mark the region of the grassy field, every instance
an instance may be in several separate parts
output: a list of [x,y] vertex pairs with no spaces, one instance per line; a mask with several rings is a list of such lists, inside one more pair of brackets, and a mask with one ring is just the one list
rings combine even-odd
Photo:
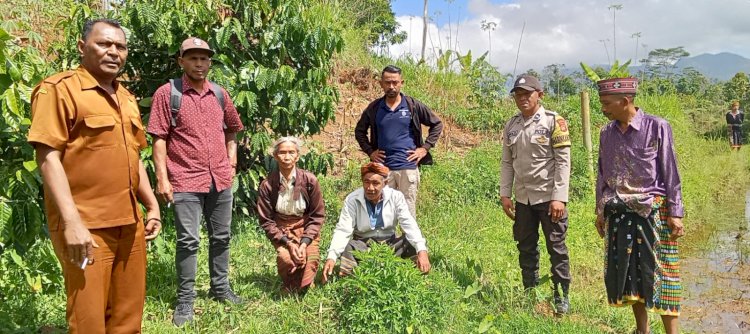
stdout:
[[[602,276],[602,242],[594,230],[593,200],[588,182],[579,182],[574,190],[578,194],[570,204],[570,226],[568,235],[573,281],[571,292],[571,314],[561,318],[552,317],[549,304],[551,293],[546,284],[530,295],[522,293],[515,245],[512,239],[511,222],[503,213],[497,197],[500,149],[499,143],[488,142],[460,157],[439,148],[435,150],[437,165],[423,169],[418,210],[418,220],[428,241],[434,272],[416,280],[424,280],[440,302],[427,307],[441,321],[411,326],[415,332],[440,333],[625,333],[633,330],[631,310],[606,307]],[[236,221],[234,228],[231,279],[235,291],[250,302],[243,307],[230,307],[207,299],[208,285],[207,253],[205,238],[199,255],[197,321],[186,331],[205,333],[352,333],[342,322],[341,311],[352,310],[342,303],[343,279],[312,289],[304,298],[279,295],[280,280],[276,276],[274,249],[257,227],[257,222],[252,220]],[[731,154],[724,141],[706,139],[697,135],[684,115],[676,97],[644,98],[638,102],[648,111],[667,117],[673,124],[687,210],[686,225],[689,231],[684,244],[691,249],[706,247],[701,235],[725,222],[742,216],[743,196],[749,177],[746,151]],[[175,300],[174,227],[166,226],[163,234],[152,247],[149,256],[148,289],[143,328],[145,333],[182,333],[171,325],[172,304]],[[40,327],[52,331],[65,326],[63,291],[50,294],[29,294],[26,308],[14,309],[0,306],[20,327],[19,332],[36,332]],[[322,179],[329,215],[322,237],[322,249],[326,251],[344,194],[359,186],[356,164],[352,162],[344,175]],[[570,111],[563,110],[571,121],[574,138],[580,138],[572,106]],[[541,275],[548,273],[549,263],[542,244]],[[382,317],[397,317],[386,310],[356,310],[360,312],[382,313]],[[574,165],[573,174],[585,173],[580,162]],[[654,320],[653,330],[661,331],[660,323]],[[410,323],[404,323],[400,330],[405,332]],[[383,296],[397,301],[399,296]],[[575,159],[584,159],[580,153]]]

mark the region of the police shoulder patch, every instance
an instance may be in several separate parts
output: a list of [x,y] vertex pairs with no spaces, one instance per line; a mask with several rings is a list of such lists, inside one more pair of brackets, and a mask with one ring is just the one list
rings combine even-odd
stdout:
[[569,131],[567,123],[564,118],[558,115],[555,115],[555,127],[551,137],[551,140],[553,148],[557,148],[562,147],[571,146]]

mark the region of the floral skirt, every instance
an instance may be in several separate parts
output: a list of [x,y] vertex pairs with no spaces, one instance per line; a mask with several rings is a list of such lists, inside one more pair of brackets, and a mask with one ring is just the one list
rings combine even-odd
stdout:
[[625,306],[640,303],[645,304],[647,309],[662,315],[678,316],[680,312],[681,284],[679,269],[678,243],[670,239],[671,230],[667,224],[667,207],[663,196],[655,196],[650,215],[646,218],[637,214],[618,198],[613,199],[605,205],[606,236],[605,241],[606,254],[605,263],[605,282],[609,304],[613,306]]

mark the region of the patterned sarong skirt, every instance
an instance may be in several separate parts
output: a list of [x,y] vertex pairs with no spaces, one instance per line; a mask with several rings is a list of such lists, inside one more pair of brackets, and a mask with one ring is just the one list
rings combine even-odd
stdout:
[[728,132],[730,140],[730,146],[733,147],[740,147],[742,144],[742,129],[740,125],[734,126],[730,125],[728,128]]
[[664,197],[656,196],[653,202],[651,214],[646,218],[642,217],[629,208],[621,199],[615,198],[606,203],[604,213],[607,233],[605,239],[606,256],[605,261],[605,281],[608,303],[613,306],[623,306],[644,303],[647,309],[662,315],[678,316],[680,312],[681,286],[679,267],[678,243],[670,239],[671,230],[667,224],[667,209]]
[[[277,263],[278,273],[282,280],[283,285],[282,288],[287,291],[299,291],[313,284],[319,264],[319,245],[320,237],[318,236],[308,245],[306,250],[307,256],[305,263],[301,265],[296,264],[293,260],[286,246],[280,243],[274,243],[277,253]],[[276,219],[277,226],[281,229],[291,242],[299,244],[304,230],[304,218],[300,217],[277,214]]]

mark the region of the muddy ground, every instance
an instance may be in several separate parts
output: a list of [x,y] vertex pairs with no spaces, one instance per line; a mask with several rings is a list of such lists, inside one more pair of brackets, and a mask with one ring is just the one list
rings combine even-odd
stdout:
[[710,246],[710,250],[686,254],[681,266],[683,275],[684,297],[682,316],[683,329],[688,332],[701,333],[743,334],[750,333],[750,234],[747,229],[750,225],[750,191],[746,200],[746,225],[740,224],[734,227],[713,232],[704,239]]

